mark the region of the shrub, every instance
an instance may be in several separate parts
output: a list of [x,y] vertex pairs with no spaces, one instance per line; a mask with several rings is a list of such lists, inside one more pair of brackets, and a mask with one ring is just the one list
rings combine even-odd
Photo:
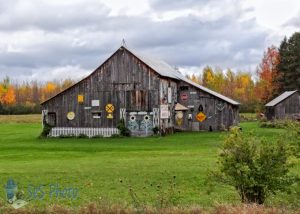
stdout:
[[228,184],[234,187],[238,192],[242,202],[262,204],[269,195],[274,194],[278,191],[287,191],[291,185],[295,182],[296,177],[289,174],[289,170],[292,165],[287,161],[292,155],[291,150],[289,145],[285,143],[284,139],[277,140],[277,142],[268,142],[264,139],[256,137],[252,134],[244,134],[235,126],[227,136],[223,145],[219,158],[219,171],[211,174],[211,178],[216,181]]
[[54,127],[50,125],[51,124],[45,123],[43,127],[43,129],[40,135],[40,137],[44,138],[47,137],[48,137],[49,133],[50,135],[51,129]]
[[124,119],[121,119],[118,124],[117,127],[119,129],[120,133],[120,135],[125,136],[130,136],[130,132],[128,128],[126,127]]
[[154,126],[152,130],[154,134],[154,135],[158,135],[159,133],[159,128],[160,127],[156,126],[155,127]]
[[300,123],[296,121],[288,119],[284,119],[286,120],[282,120],[266,121],[260,121],[260,127],[267,128],[288,128],[292,126],[296,126],[300,127]]

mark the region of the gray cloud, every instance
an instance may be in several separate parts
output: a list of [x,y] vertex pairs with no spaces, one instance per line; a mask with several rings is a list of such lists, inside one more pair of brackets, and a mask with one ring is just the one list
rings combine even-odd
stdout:
[[300,27],[300,11],[298,11],[298,13],[293,17],[287,21],[284,25],[285,26],[290,26],[298,28]]
[[[151,11],[139,16],[109,16],[110,9],[95,0],[91,0],[83,3],[60,5],[51,4],[44,1],[29,1],[9,1],[0,5],[0,56],[1,62],[0,78],[6,75],[16,78],[38,78],[48,73],[50,78],[58,78],[64,72],[69,73],[74,69],[75,76],[85,75],[87,71],[91,71],[99,65],[120,46],[122,38],[126,39],[128,46],[141,53],[163,59],[171,64],[184,67],[194,66],[201,67],[205,65],[240,68],[247,68],[258,63],[264,48],[264,43],[267,33],[263,28],[259,27],[254,19],[247,19],[242,21],[241,16],[249,9],[243,9],[237,3],[233,12],[226,12],[224,4],[215,4],[215,1],[184,1],[150,1]],[[217,8],[220,12],[224,9],[224,13],[215,14],[217,18],[210,20],[203,19],[203,17],[192,14],[169,20],[157,21],[149,14],[157,15],[156,7],[158,7],[165,11],[170,10],[179,10],[186,8],[196,8],[200,5]],[[235,0],[225,0],[226,5],[229,1],[235,4]]]

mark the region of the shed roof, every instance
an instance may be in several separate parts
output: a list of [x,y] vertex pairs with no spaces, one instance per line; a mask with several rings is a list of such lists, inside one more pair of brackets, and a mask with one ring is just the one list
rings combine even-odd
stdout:
[[178,102],[175,106],[175,111],[181,111],[188,110],[188,108],[183,105],[179,103]]
[[294,91],[287,91],[283,93],[274,99],[269,102],[264,106],[268,107],[272,107],[278,104],[290,96],[296,92],[298,91],[296,90]]
[[165,62],[159,59],[152,58],[148,57],[138,54],[134,51],[131,50],[126,47],[123,47],[126,49],[146,64],[162,76],[171,78],[183,81],[199,89],[223,100],[233,105],[239,105],[240,103],[234,100],[216,92],[198,84],[190,80],[178,71],[171,66]]

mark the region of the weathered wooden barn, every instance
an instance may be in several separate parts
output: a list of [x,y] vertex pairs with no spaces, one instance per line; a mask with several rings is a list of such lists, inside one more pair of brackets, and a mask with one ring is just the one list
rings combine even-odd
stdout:
[[168,133],[172,133],[175,129],[188,131],[211,130],[222,130],[238,123],[238,113],[239,103],[231,99],[195,83],[189,80],[178,71],[163,61],[146,57],[138,54],[123,46],[122,46],[99,67],[87,77],[48,100],[42,103],[43,122],[55,127],[51,131],[51,136],[84,134],[90,136],[98,135],[109,136],[118,132],[117,125],[121,119],[124,119],[125,123],[133,136],[145,136],[153,134],[153,128],[157,126],[161,134]]
[[299,91],[295,90],[296,91],[287,91],[277,97],[269,102],[265,105],[266,109],[265,115],[268,120],[279,119],[297,119],[300,115],[300,98]]

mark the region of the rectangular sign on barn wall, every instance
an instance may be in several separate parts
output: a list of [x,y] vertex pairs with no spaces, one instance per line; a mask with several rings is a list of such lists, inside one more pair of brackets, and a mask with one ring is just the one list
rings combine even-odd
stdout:
[[168,105],[160,105],[160,118],[163,119],[168,119],[169,118],[169,114]]
[[97,107],[100,106],[100,101],[98,100],[92,100],[92,105],[93,107]]
[[172,91],[171,87],[168,87],[168,103],[172,103]]

